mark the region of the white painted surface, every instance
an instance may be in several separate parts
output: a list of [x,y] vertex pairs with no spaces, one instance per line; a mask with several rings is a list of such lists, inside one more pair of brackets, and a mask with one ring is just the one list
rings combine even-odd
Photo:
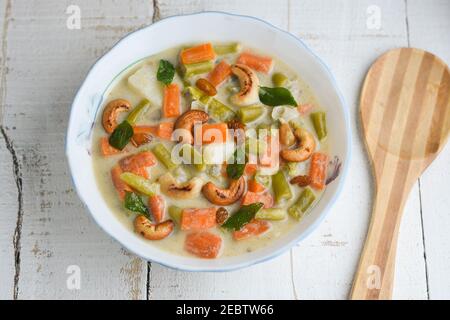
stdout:
[[[450,63],[450,2],[410,0],[323,1],[229,1],[225,0],[179,1],[133,1],[35,1],[15,0],[0,2],[0,31],[3,49],[0,53],[1,97],[2,128],[12,145],[23,182],[20,250],[19,279],[14,286],[15,271],[13,237],[17,221],[19,203],[13,161],[4,138],[0,136],[0,179],[3,191],[0,198],[0,299],[12,299],[16,288],[17,298],[26,298],[151,299],[183,298],[198,299],[222,298],[227,299],[249,298],[258,299],[343,299],[347,296],[369,221],[372,191],[370,169],[359,132],[358,111],[359,90],[366,71],[377,56],[390,48],[411,45],[432,51]],[[153,263],[147,274],[147,263],[125,252],[120,245],[107,237],[91,220],[73,190],[63,152],[63,143],[70,103],[89,66],[114,43],[127,33],[160,18],[204,10],[217,10],[257,16],[293,33],[303,39],[331,68],[349,105],[354,133],[351,171],[341,197],[327,219],[310,237],[286,254],[266,263],[230,273],[188,273],[175,271]],[[414,188],[406,207],[400,233],[394,298],[426,299],[428,287],[430,298],[450,298],[450,252],[448,248],[450,221],[450,204],[448,196],[450,189],[450,148],[448,146],[421,179],[421,185]],[[81,30],[67,30],[65,10],[70,3],[81,8]],[[66,285],[68,265],[79,265],[81,272],[81,290],[69,290]],[[381,29],[369,29],[367,25],[368,7],[381,13]],[[11,7],[8,14],[5,9],[9,3]]]

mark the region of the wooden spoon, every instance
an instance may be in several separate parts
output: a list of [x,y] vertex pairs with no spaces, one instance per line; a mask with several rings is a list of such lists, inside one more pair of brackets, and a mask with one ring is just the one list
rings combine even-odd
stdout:
[[404,205],[411,189],[421,174],[435,158],[445,144],[450,132],[450,75],[448,65],[432,54],[415,48],[402,48],[389,51],[380,57],[371,67],[365,79],[360,101],[362,128],[374,172],[376,188],[372,216],[365,245],[354,281],[350,299],[391,299],[392,293],[398,232]]

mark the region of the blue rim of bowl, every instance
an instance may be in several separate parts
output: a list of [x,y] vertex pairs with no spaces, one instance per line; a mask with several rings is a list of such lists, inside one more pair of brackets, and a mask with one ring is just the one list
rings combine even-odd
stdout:
[[[95,61],[88,71],[82,83],[78,89],[71,107],[68,126],[65,139],[65,151],[69,166],[71,179],[79,198],[97,224],[105,232],[129,251],[148,261],[156,263],[175,270],[193,272],[222,272],[231,271],[252,266],[275,258],[293,247],[310,235],[323,221],[338,198],[342,191],[348,172],[351,159],[351,147],[352,131],[351,133],[349,110],[347,104],[337,84],[336,79],[322,59],[299,38],[291,33],[276,26],[271,23],[259,18],[247,15],[234,14],[226,12],[216,11],[205,11],[196,13],[170,16],[148,25],[129,33],[118,41],[103,55]],[[277,31],[285,34],[291,37],[312,55],[320,64],[331,81],[343,108],[347,138],[347,146],[346,159],[339,180],[339,184],[336,191],[319,216],[304,232],[297,237],[270,254],[266,256],[243,262],[221,269],[208,269],[193,267],[187,267],[181,268],[175,264],[169,264],[154,258],[146,257],[130,248],[126,244],[119,240],[112,234],[100,223],[92,212],[79,192],[74,178],[68,150],[67,138],[70,130],[70,120],[74,111],[74,106],[80,92],[91,72],[100,62],[104,58],[120,43],[132,35],[154,26],[163,21],[183,17],[201,15],[207,15],[210,14],[215,14],[255,20],[264,24]],[[103,92],[101,101],[103,99]]]

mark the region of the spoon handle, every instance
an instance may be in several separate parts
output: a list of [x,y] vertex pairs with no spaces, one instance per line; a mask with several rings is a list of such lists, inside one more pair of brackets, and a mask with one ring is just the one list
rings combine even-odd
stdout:
[[[378,186],[373,206],[373,210],[370,224],[365,244],[354,280],[353,286],[349,298],[358,300],[363,299],[373,300],[382,299],[392,299],[393,282],[395,270],[395,260],[399,227],[404,205],[413,184],[401,186],[397,185],[388,187],[384,186]],[[398,196],[392,196],[395,189]]]

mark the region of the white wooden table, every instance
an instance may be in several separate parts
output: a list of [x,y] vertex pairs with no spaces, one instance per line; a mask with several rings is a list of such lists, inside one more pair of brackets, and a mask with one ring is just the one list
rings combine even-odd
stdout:
[[[450,0],[390,0],[319,1],[273,0],[192,0],[188,1],[162,0],[145,1],[69,0],[38,1],[34,0],[1,0],[0,5],[0,122],[0,299],[60,298],[71,299],[182,299],[239,298],[262,299],[343,299],[347,297],[366,233],[371,210],[372,178],[359,131],[358,106],[359,90],[366,71],[376,57],[391,48],[403,46],[419,47],[431,51],[450,64]],[[129,32],[168,16],[205,10],[217,10],[252,15],[266,20],[302,38],[329,66],[336,77],[350,108],[353,137],[353,154],[350,172],[343,193],[326,220],[310,237],[285,254],[266,263],[230,273],[188,273],[176,271],[142,260],[126,251],[97,227],[77,197],[72,185],[64,153],[64,140],[70,105],[76,91],[90,66],[119,39]],[[450,166],[450,147],[446,147],[413,189],[406,208],[400,233],[394,297],[406,299],[450,298]],[[70,17],[81,10],[81,29],[76,29]],[[73,277],[79,274],[81,280],[79,288]]]

